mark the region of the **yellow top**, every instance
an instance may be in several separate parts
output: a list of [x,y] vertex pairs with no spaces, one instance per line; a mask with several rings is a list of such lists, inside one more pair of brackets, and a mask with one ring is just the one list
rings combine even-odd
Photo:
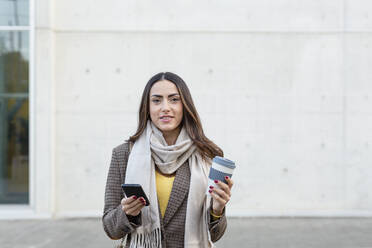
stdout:
[[165,212],[170,196],[173,184],[175,178],[175,174],[168,176],[162,174],[156,170],[155,171],[156,179],[156,183],[157,195],[160,209],[162,217],[164,217]]
[[[173,185],[174,180],[175,178],[175,174],[174,174],[170,176],[161,174],[158,170],[155,170],[156,180],[157,197],[158,197],[159,206],[161,213],[162,217],[165,217],[164,216],[170,196]],[[212,221],[219,219],[222,215],[217,215],[215,214],[211,211],[210,213],[212,217]]]

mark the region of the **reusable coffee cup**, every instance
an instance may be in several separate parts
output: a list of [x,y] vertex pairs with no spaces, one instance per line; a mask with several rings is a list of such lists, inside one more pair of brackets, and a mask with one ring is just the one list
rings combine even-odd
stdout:
[[215,180],[221,181],[227,184],[227,182],[225,179],[226,175],[227,176],[231,178],[234,170],[236,166],[234,162],[228,159],[218,156],[217,156],[213,158],[212,165],[210,169],[208,180],[208,187],[205,194],[209,194],[210,186],[216,187],[220,188],[214,183],[214,179]]

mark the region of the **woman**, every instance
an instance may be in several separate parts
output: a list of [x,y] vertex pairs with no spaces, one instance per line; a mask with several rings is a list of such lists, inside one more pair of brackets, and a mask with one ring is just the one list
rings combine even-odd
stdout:
[[[200,120],[189,91],[184,81],[174,73],[167,72],[157,74],[150,79],[145,88],[143,93],[139,111],[139,123],[136,133],[126,142],[113,149],[112,157],[106,185],[104,213],[102,219],[105,232],[112,239],[119,239],[126,236],[126,247],[213,247],[213,243],[220,239],[225,232],[226,226],[225,207],[230,198],[233,182],[230,178],[226,178],[227,184],[217,181],[218,188],[211,187],[206,197],[207,181],[211,160],[215,156],[223,156],[223,151],[205,136],[202,127]],[[121,186],[123,182],[141,184],[150,202],[149,207],[143,198],[134,196],[127,198],[123,197]]]

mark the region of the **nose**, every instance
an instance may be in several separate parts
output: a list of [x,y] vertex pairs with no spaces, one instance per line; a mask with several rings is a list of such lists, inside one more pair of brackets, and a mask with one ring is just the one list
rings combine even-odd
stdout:
[[169,111],[170,110],[170,106],[168,101],[164,101],[162,102],[162,106],[161,110],[165,112]]

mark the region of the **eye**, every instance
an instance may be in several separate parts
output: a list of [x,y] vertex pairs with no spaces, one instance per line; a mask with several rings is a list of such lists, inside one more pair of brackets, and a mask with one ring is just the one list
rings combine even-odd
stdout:
[[172,102],[176,102],[180,100],[179,98],[172,98],[171,100]]
[[159,103],[161,101],[158,99],[152,99],[152,102],[155,103]]

